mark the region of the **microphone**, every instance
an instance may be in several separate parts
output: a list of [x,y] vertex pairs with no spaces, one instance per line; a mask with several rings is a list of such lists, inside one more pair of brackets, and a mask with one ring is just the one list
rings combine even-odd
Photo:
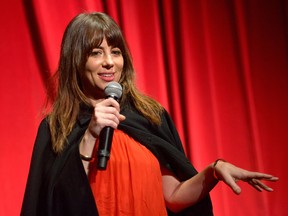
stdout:
[[[105,126],[101,131],[99,137],[99,143],[97,155],[98,157],[98,169],[103,170],[105,170],[107,165],[107,161],[109,160],[110,156],[110,152],[112,144],[114,129],[111,127]],[[116,100],[118,102],[122,95],[122,87],[119,83],[112,81],[114,82],[107,83],[109,84],[105,87],[104,91],[106,98],[112,98]]]

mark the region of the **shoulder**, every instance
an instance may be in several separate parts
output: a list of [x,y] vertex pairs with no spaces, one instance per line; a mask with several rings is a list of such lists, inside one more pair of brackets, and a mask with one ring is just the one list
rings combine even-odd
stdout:
[[46,116],[45,118],[43,118],[39,124],[38,131],[39,132],[43,131],[44,130],[49,130],[49,126],[48,119]]
[[46,118],[42,119],[42,120],[39,125],[37,133],[36,141],[36,143],[38,139],[50,139],[50,133],[49,124],[47,118]]
[[39,158],[40,159],[42,155],[47,153],[53,155],[53,152],[51,144],[51,136],[49,126],[47,119],[48,118],[44,118],[40,123],[38,129],[34,145],[33,152],[33,158]]

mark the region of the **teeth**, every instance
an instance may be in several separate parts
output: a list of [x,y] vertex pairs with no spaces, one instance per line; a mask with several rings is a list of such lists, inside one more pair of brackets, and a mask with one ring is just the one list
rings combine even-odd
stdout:
[[107,77],[111,77],[113,75],[111,74],[102,74],[102,76]]

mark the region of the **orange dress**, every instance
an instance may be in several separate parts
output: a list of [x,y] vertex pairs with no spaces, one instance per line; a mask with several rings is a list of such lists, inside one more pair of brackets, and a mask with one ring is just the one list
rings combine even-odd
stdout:
[[91,164],[89,171],[89,179],[96,203],[98,211],[100,216],[148,216],[162,216],[167,215],[165,203],[162,188],[162,179],[159,162],[153,154],[144,146],[120,130],[114,130],[113,143],[110,158],[107,164],[107,170],[97,170],[96,164]]

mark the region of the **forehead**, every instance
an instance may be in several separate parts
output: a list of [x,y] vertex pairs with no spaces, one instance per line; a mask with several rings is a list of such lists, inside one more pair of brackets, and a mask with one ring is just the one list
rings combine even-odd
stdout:
[[90,40],[90,46],[93,47],[99,47],[105,45],[113,47],[119,47],[121,48],[125,46],[122,39],[119,36],[118,38],[115,34],[113,37],[108,37],[109,35],[106,36],[104,32],[100,33],[95,32],[91,39]]

